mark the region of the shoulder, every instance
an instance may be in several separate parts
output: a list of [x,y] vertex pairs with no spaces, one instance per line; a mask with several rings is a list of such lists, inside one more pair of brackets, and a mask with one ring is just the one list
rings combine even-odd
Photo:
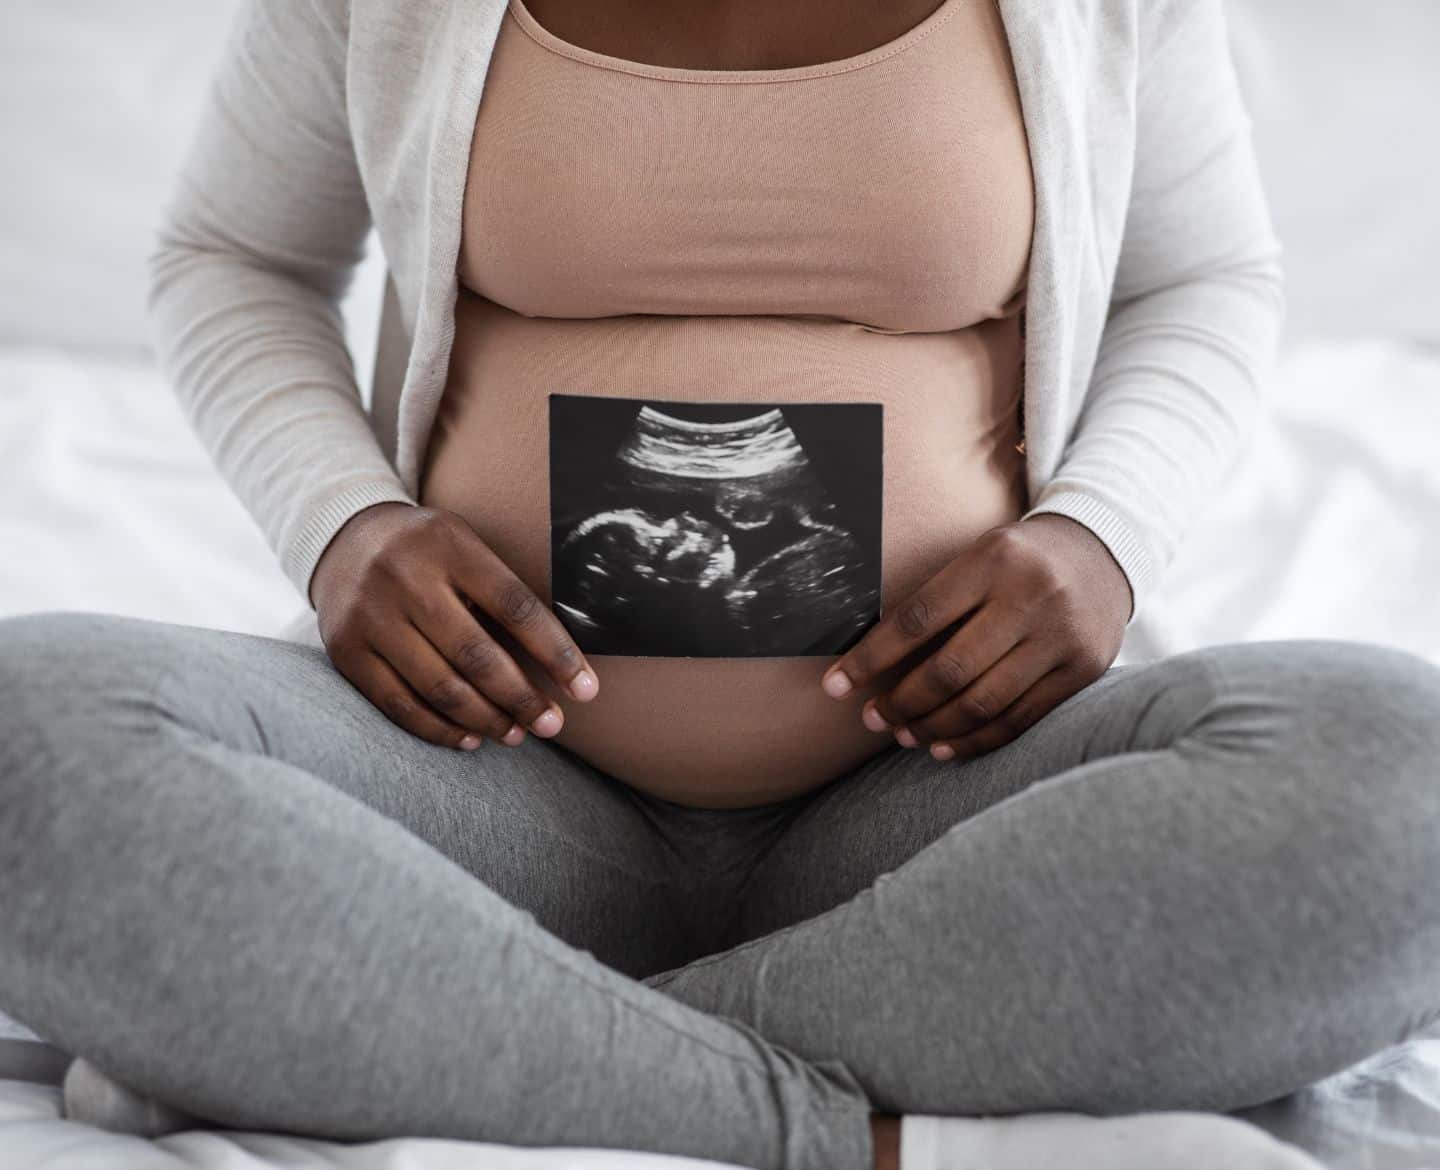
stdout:
[[342,49],[348,42],[351,28],[352,0],[279,0],[283,5],[303,12],[303,18],[318,35],[328,40],[333,48]]
[[342,54],[349,39],[352,0],[243,0],[236,8],[236,27],[243,43],[257,43],[263,41],[302,53],[319,51]]
[[1141,39],[1166,35],[1169,30],[1182,26],[1194,16],[1208,12],[1213,13],[1222,9],[1224,0],[1070,0],[1069,6],[1082,10],[1095,22],[1119,29],[1132,28]]
[[[1132,83],[1144,79],[1162,82],[1176,65],[1184,72],[1191,62],[1212,60],[1218,42],[1224,42],[1227,26],[1223,0],[1066,0],[1065,4],[1049,9],[1044,18],[1036,17],[1044,27],[1059,13],[1067,16],[1071,33],[1076,39],[1077,54],[1072,58],[1072,71],[1085,76],[1091,86],[1096,78]],[[1028,0],[1000,0],[1014,9],[1029,9]],[[1167,64],[1163,69],[1151,71],[1153,64],[1163,58]]]
[[1223,0],[1143,0],[1138,4],[1140,72],[1144,74],[1149,63],[1161,55],[1176,61],[1210,56],[1217,40],[1224,40],[1227,25]]
[[1091,48],[1100,51],[1090,58],[1091,65],[1100,63],[1112,52],[1128,52],[1142,62],[1147,54],[1193,22],[1202,23],[1222,18],[1223,0],[1068,0],[1062,5],[1032,4],[1027,0],[999,0],[1010,11],[1009,15],[1027,15],[1043,24],[1059,18],[1073,30],[1083,31]]

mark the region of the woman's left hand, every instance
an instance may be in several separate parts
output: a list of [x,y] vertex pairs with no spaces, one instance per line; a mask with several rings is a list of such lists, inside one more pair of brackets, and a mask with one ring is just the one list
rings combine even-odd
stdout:
[[888,609],[881,619],[825,673],[821,684],[831,696],[840,698],[916,653],[956,623],[962,623],[887,692],[867,700],[862,713],[866,725],[876,731],[893,731],[903,746],[929,745],[933,757],[944,760],[981,754],[1008,743],[1059,704],[1101,676],[1115,660],[1132,608],[1128,581],[1104,544],[1085,526],[1060,514],[1039,514],[989,530],[906,599]]

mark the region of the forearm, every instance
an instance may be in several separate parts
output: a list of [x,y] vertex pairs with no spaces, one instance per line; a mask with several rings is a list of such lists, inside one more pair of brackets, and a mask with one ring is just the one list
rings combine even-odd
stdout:
[[358,393],[337,310],[326,296],[278,273],[250,265],[229,252],[206,250],[167,236],[155,254],[151,306],[152,331],[162,365],[191,424],[225,480],[261,528],[287,575],[304,595],[323,547],[350,515],[373,502],[412,499],[380,447]]
[[1219,491],[1253,430],[1276,349],[1283,310],[1283,280],[1278,259],[1262,257],[1116,305],[1107,325],[1087,404],[1059,468],[1034,500],[1029,515],[1053,511],[1084,523],[1100,538],[1123,569],[1134,595],[1133,619],[1196,518]]
[[1282,248],[1273,227],[1229,46],[1222,0],[1157,0],[1143,9],[1141,80],[1137,86],[1135,152],[1131,197],[1107,315],[1085,403],[1058,468],[1031,504],[1034,511],[1059,511],[1090,526],[1120,563],[1133,590],[1137,614],[1196,517],[1215,494],[1252,432],[1278,345],[1284,314]]
[[410,499],[363,410],[338,306],[364,250],[371,215],[351,140],[346,89],[349,0],[242,0],[197,129],[175,184],[151,258],[149,306],[152,334],[160,361],[193,427],[221,473],[265,534],[290,579],[306,597],[313,568],[329,539],[356,510],[381,501]]

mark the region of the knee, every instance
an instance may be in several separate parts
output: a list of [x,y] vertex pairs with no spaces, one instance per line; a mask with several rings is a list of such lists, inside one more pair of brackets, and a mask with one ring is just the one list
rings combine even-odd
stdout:
[[130,701],[149,685],[150,666],[132,634],[143,624],[137,619],[88,612],[48,611],[0,619],[0,777],[12,791],[15,778],[42,766],[55,750],[80,751],[89,740],[104,740],[103,728],[115,721],[109,717],[120,710],[138,711],[144,708]]
[[35,716],[39,699],[47,705],[83,690],[89,677],[88,665],[104,654],[108,633],[116,622],[131,620],[105,614],[69,611],[47,611],[0,618],[0,717],[13,722]]
[[85,616],[66,612],[43,612],[0,618],[0,729],[8,740],[28,729],[44,706],[42,696],[48,698],[63,676],[73,672],[73,664],[64,670],[59,660],[70,642],[75,618]]
[[1310,843],[1335,881],[1344,882],[1357,904],[1412,931],[1425,923],[1400,920],[1416,911],[1432,915],[1440,906],[1427,897],[1416,903],[1416,891],[1440,889],[1440,668],[1409,651],[1377,644],[1316,639],[1272,645],[1275,652],[1268,675],[1274,701],[1285,710],[1290,731],[1276,746],[1277,768],[1291,780],[1296,834],[1311,833]]
[[1366,886],[1397,892],[1407,882],[1440,885],[1440,668],[1407,650],[1370,643],[1309,639],[1233,644],[1196,652],[1210,670],[1209,700],[1194,732],[1198,741],[1233,759],[1218,772],[1252,801],[1274,837],[1322,869],[1367,878]]
[[1436,761],[1440,759],[1440,668],[1410,651],[1373,643],[1320,639],[1229,644],[1194,652],[1212,670],[1208,730],[1219,743],[1230,733],[1260,730],[1262,740],[1304,768],[1313,781],[1330,777],[1386,786],[1377,796],[1407,798],[1392,787],[1410,788],[1409,798],[1431,801],[1440,787]]
[[[1375,644],[1331,641],[1320,644],[1329,650],[1330,663],[1318,682],[1327,697],[1320,718],[1312,725],[1316,739],[1345,761],[1344,776],[1370,806],[1383,805],[1382,826],[1402,826],[1394,843],[1402,851],[1407,841],[1415,846],[1408,856],[1428,862],[1425,889],[1440,888],[1440,667],[1408,651]],[[1403,851],[1390,861],[1405,857]]]
[[1415,806],[1416,814],[1435,813],[1440,795],[1440,667],[1404,649],[1372,643],[1331,640],[1288,642],[1291,652],[1278,657],[1276,665],[1286,677],[1279,696],[1290,701],[1305,742],[1295,745],[1302,753],[1310,742],[1320,747],[1350,780],[1371,787],[1377,799]]
[[[91,848],[104,848],[116,808],[135,801],[137,787],[153,774],[147,769],[116,766],[153,741],[156,729],[167,717],[157,690],[177,662],[165,638],[156,636],[161,623],[91,612],[49,611],[0,619],[0,887],[33,888],[36,899],[52,888],[56,873]],[[0,931],[13,919],[0,912]]]
[[1350,710],[1378,728],[1396,730],[1407,738],[1421,738],[1432,749],[1440,749],[1440,667],[1412,652],[1396,647],[1373,643],[1332,640],[1317,640],[1298,644],[1310,648],[1323,683],[1331,694],[1337,694]]

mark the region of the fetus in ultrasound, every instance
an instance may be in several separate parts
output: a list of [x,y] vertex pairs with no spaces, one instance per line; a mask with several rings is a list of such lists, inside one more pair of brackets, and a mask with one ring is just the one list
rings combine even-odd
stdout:
[[[740,657],[833,654],[848,648],[878,616],[880,597],[880,406],[868,403],[726,406],[551,394],[552,606],[585,652],[646,656]],[[793,426],[803,410],[808,449]],[[828,444],[822,460],[812,457],[820,444]],[[621,403],[631,403],[628,415],[614,413]]]

